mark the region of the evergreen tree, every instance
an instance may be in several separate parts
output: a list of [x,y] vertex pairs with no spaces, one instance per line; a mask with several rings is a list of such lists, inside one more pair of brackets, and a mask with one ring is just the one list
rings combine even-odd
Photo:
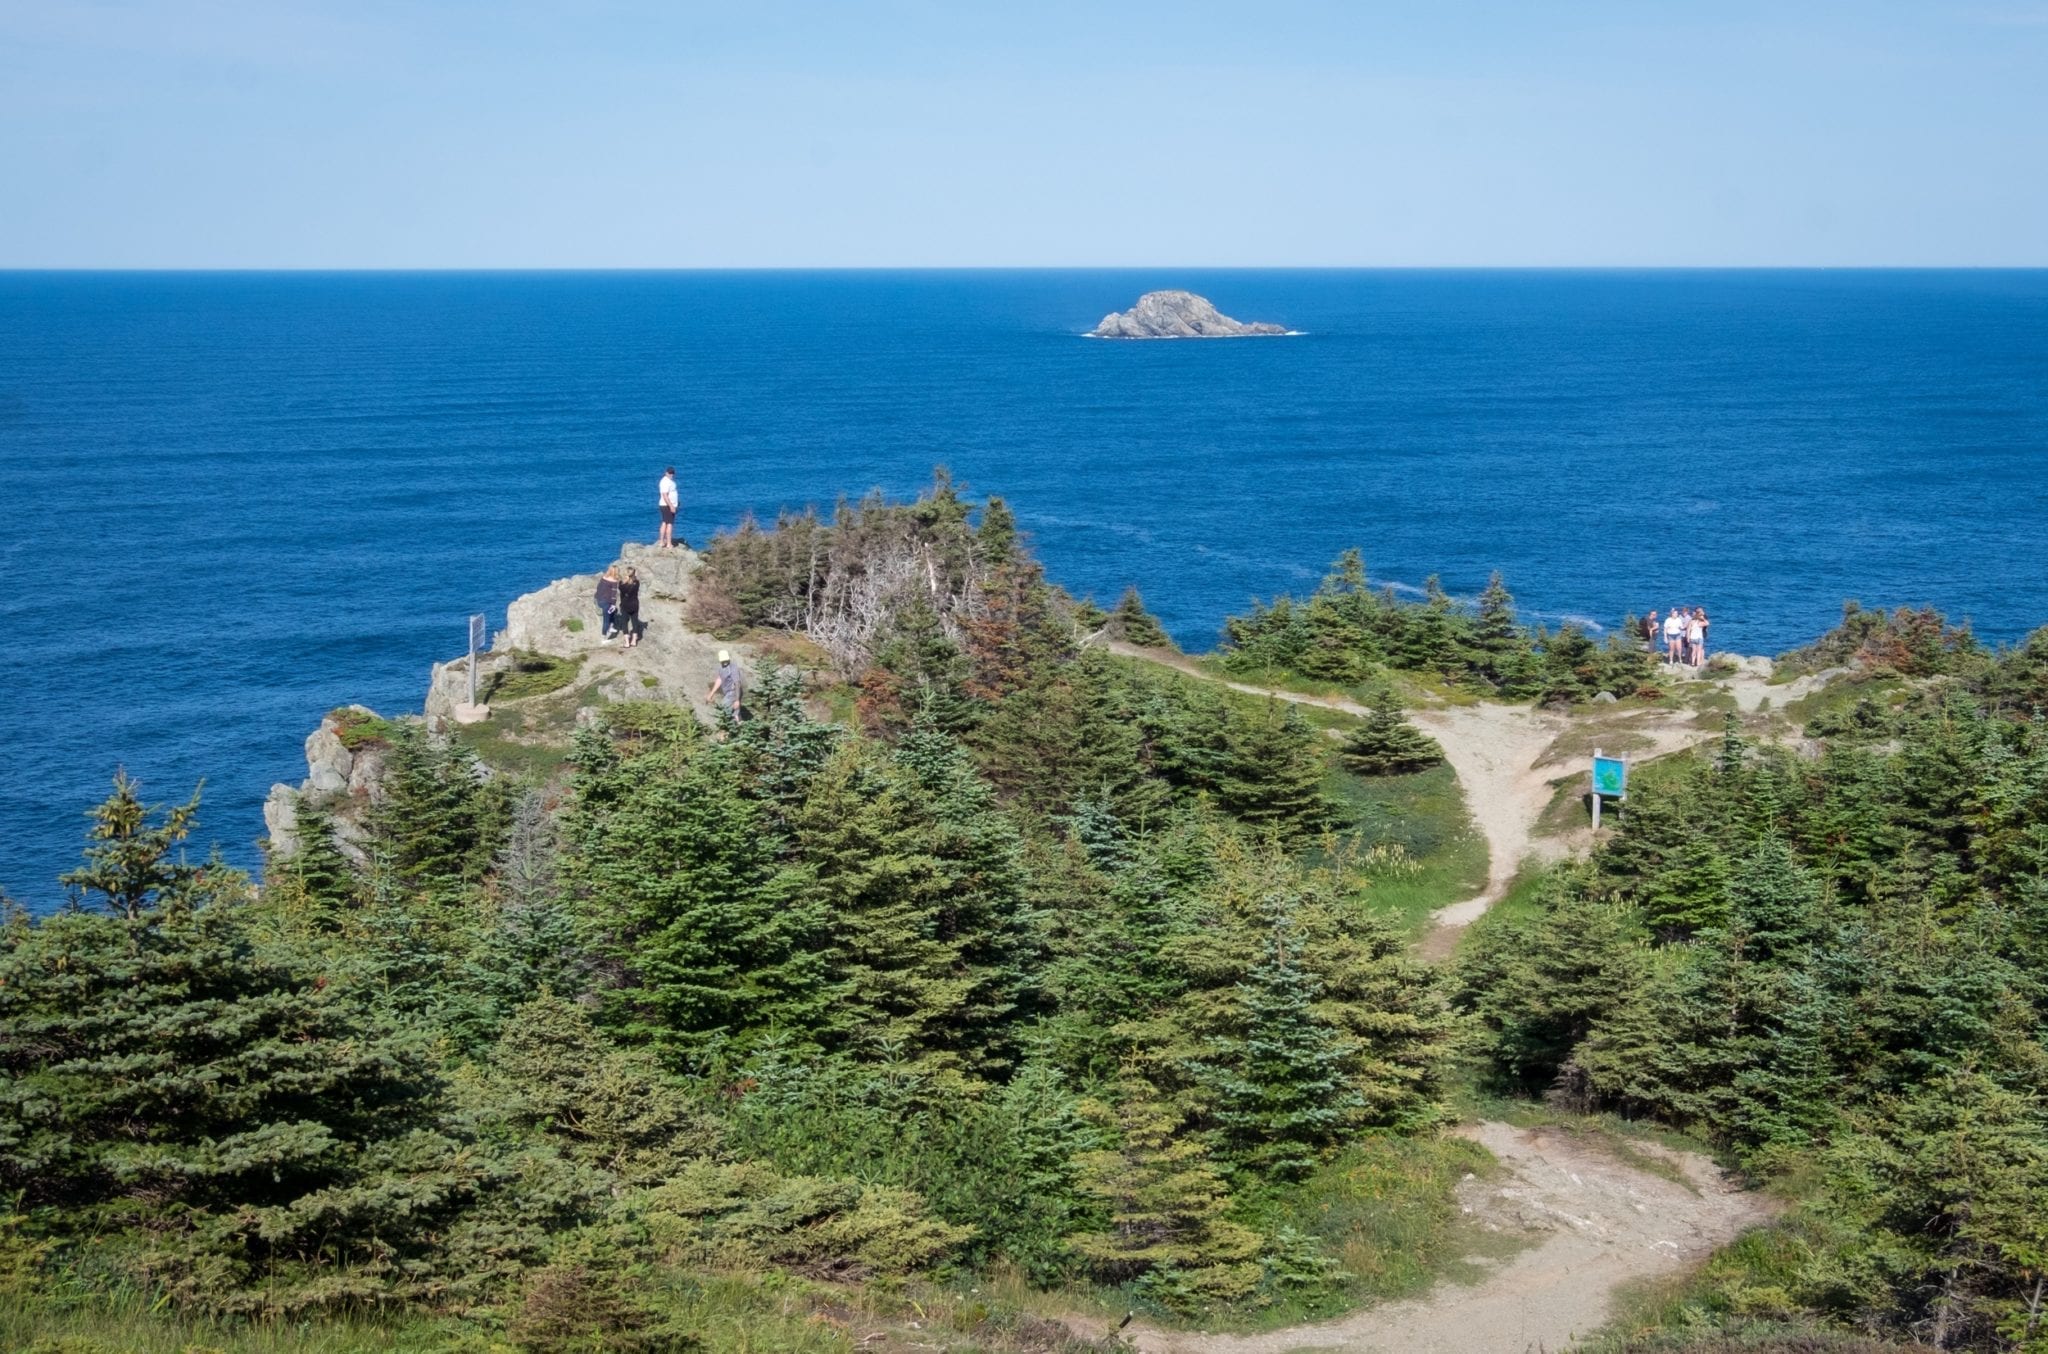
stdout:
[[1300,942],[1285,916],[1276,915],[1261,960],[1237,986],[1239,1027],[1209,1051],[1198,1075],[1212,1084],[1217,1098],[1213,1116],[1232,1155],[1249,1169],[1277,1179],[1297,1179],[1313,1167],[1316,1152],[1356,1121],[1365,1103],[1348,1076],[1352,1051],[1346,1038],[1314,1014],[1320,987],[1294,958]]
[[371,837],[403,885],[442,900],[481,879],[501,844],[508,804],[502,783],[485,779],[475,756],[448,743],[433,739],[412,724],[396,726],[383,779],[383,798],[370,819]]
[[1019,536],[1014,514],[1001,497],[990,496],[983,504],[979,525],[976,530],[976,544],[983,557],[991,567],[999,567],[1012,562],[1018,551]]
[[1110,618],[1111,631],[1118,638],[1137,647],[1177,650],[1170,636],[1146,608],[1138,589],[1134,586],[1127,586]]
[[576,777],[577,804],[568,829],[573,848],[563,871],[588,946],[611,971],[610,1018],[635,1037],[652,1039],[675,1056],[702,1060],[737,1039],[787,1022],[801,1028],[815,1017],[822,975],[816,949],[824,919],[805,899],[799,875],[778,869],[774,841],[763,830],[763,810],[743,793],[730,745],[657,741],[634,756],[607,755],[598,739],[586,741]]
[[824,956],[827,1003],[821,1021],[832,1042],[872,1059],[887,1059],[923,1076],[952,1077],[965,1068],[954,1032],[972,1004],[982,976],[964,971],[964,937],[947,934],[948,875],[926,823],[921,823],[901,784],[865,745],[850,742],[839,749],[815,779],[795,821],[796,841],[806,866],[805,905],[824,921],[829,939]]
[[1361,696],[1370,711],[1363,721],[1349,732],[1339,754],[1346,765],[1364,776],[1379,776],[1406,774],[1426,769],[1443,761],[1442,747],[1403,718],[1403,708],[1390,682],[1380,677],[1367,686]]
[[1268,699],[1250,712],[1230,720],[1225,729],[1227,758],[1215,789],[1218,805],[1248,824],[1289,836],[1316,830],[1331,821],[1335,812],[1322,786],[1326,772],[1321,737],[1291,704]]
[[297,803],[295,830],[297,849],[285,860],[270,865],[273,882],[291,889],[317,925],[333,926],[359,899],[361,885],[354,867],[338,847],[332,815],[326,807],[303,795]]
[[1075,1234],[1069,1241],[1098,1277],[1114,1283],[1140,1279],[1142,1289],[1168,1305],[1188,1309],[1207,1301],[1241,1298],[1255,1287],[1260,1269],[1253,1261],[1261,1245],[1258,1234],[1225,1218],[1233,1200],[1199,1139],[1179,1133],[1178,1117],[1142,1078],[1129,1072],[1119,1081],[1115,1107],[1092,1101],[1082,1108],[1089,1120],[1117,1137],[1117,1147],[1082,1154],[1077,1160],[1083,1192],[1099,1200],[1109,1216],[1105,1229]]
[[[114,915],[64,912],[14,930],[0,961],[0,1185],[60,1241],[109,1240],[95,1260],[132,1266],[131,1277],[179,1300],[227,1310],[287,1309],[404,1291],[432,1266],[434,1235],[462,1205],[475,1177],[444,1154],[431,1126],[437,1083],[418,1038],[403,1037],[362,1010],[343,987],[256,948],[236,905],[247,889],[231,872],[181,870],[168,856],[193,819],[176,811],[156,827],[134,812],[133,786],[123,778],[95,821],[120,831],[96,831],[78,884],[115,900]],[[397,1176],[412,1178],[401,1200]]]
[[[189,905],[191,893],[204,886],[204,870],[183,860],[181,848],[196,821],[200,799],[198,790],[186,804],[162,811],[142,803],[138,784],[121,771],[116,771],[113,793],[90,812],[91,823],[83,865],[60,878],[78,904],[95,895],[115,915],[133,919],[159,904]],[[151,820],[160,811],[161,820],[152,824]]]

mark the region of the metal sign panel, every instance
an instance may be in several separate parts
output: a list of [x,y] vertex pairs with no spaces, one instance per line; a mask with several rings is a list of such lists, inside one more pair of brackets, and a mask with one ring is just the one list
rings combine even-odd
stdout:
[[1603,797],[1624,798],[1626,790],[1626,762],[1619,758],[1597,756],[1593,759],[1592,772],[1592,788],[1594,793]]

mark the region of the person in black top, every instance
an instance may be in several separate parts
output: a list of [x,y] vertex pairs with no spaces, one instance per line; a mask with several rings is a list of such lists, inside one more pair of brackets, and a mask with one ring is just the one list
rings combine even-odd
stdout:
[[630,567],[625,567],[617,585],[619,623],[624,636],[626,648],[636,647],[640,637],[639,608],[640,586],[636,571]]

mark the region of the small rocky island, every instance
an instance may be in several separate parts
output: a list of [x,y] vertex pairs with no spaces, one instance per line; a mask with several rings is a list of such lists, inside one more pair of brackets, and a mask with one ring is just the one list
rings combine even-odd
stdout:
[[1291,332],[1282,326],[1263,322],[1241,322],[1220,313],[1208,299],[1183,290],[1162,290],[1144,294],[1130,310],[1107,315],[1086,337],[1130,339],[1167,338],[1221,338],[1255,336],[1282,336]]

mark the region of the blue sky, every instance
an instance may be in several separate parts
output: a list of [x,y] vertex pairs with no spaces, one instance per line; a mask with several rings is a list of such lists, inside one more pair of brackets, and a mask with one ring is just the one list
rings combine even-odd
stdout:
[[1089,265],[2048,265],[2048,0],[1945,4],[1657,3],[1005,3],[726,3],[318,0],[0,0],[0,267],[647,267]]

